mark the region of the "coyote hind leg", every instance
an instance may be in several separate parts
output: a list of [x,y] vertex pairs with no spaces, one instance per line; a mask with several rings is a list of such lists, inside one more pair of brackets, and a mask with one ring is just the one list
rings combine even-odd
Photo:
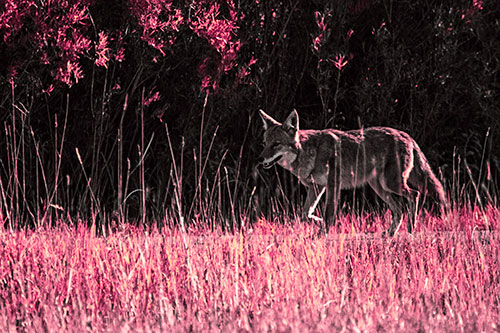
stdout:
[[393,193],[393,192],[386,189],[380,183],[378,179],[374,179],[369,181],[370,186],[375,192],[389,207],[392,213],[392,220],[391,224],[389,228],[384,234],[385,235],[386,233],[391,237],[399,230],[401,223],[402,207],[401,200],[400,196]]
[[416,228],[416,224],[419,204],[420,202],[420,192],[412,189],[408,189],[408,195],[404,197],[406,197],[408,201],[408,217],[407,224],[408,232],[411,233]]
[[401,223],[403,208],[406,198],[408,211],[408,219],[407,224],[408,232],[411,233],[415,226],[417,208],[420,192],[400,185],[397,183],[391,188],[388,184],[377,179],[374,179],[368,182],[370,186],[376,193],[389,207],[393,216],[391,225],[387,231],[387,234],[391,237],[399,230]]

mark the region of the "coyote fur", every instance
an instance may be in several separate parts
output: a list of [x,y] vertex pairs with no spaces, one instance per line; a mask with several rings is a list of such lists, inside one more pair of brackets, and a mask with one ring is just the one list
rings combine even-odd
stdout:
[[[264,148],[259,157],[259,162],[266,169],[272,167],[276,163],[296,176],[307,189],[307,195],[303,211],[303,215],[317,221],[323,221],[320,217],[315,216],[314,212],[321,197],[326,190],[325,230],[327,233],[330,225],[335,223],[339,198],[341,189],[352,189],[368,184],[389,207],[392,213],[392,222],[387,232],[392,237],[399,229],[405,201],[409,208],[416,208],[422,195],[431,195],[441,206],[441,214],[444,214],[444,208],[448,206],[443,186],[432,171],[426,158],[416,142],[405,132],[387,127],[373,127],[356,130],[342,131],[333,129],[315,130],[299,130],[299,116],[294,109],[283,123],[277,121],[260,109],[260,115],[264,123]],[[408,231],[411,232],[414,226],[413,217],[408,216]],[[315,188],[322,190],[317,195]]]

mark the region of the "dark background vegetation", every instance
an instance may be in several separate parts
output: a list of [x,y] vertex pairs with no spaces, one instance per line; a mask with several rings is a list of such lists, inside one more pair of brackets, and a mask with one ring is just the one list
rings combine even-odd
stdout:
[[500,38],[500,2],[495,0],[417,1],[368,0],[336,1],[253,1],[69,0],[65,1],[13,0],[0,2],[0,177],[1,183],[0,214],[5,224],[38,225],[62,216],[72,223],[80,219],[113,225],[122,219],[147,221],[178,220],[183,215],[188,223],[213,223],[214,217],[228,217],[226,226],[241,222],[239,217],[299,203],[303,194],[295,179],[281,170],[264,171],[255,167],[261,146],[262,125],[257,113],[260,107],[280,121],[294,108],[299,112],[302,128],[326,128],[351,129],[376,125],[390,126],[407,131],[416,139],[437,173],[441,173],[453,200],[496,204],[500,151],[498,141],[500,126],[499,72]]

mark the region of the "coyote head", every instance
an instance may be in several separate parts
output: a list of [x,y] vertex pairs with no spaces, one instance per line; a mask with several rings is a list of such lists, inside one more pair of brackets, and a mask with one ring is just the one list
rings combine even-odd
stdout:
[[259,157],[258,161],[267,169],[272,167],[276,163],[278,163],[287,169],[297,156],[297,133],[299,124],[297,111],[293,110],[284,122],[283,124],[277,121],[260,109],[259,112],[264,124],[264,144],[265,146]]

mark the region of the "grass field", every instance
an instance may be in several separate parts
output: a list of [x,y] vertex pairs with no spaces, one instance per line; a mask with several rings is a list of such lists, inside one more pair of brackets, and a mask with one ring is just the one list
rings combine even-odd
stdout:
[[317,227],[299,220],[269,221],[262,219],[234,234],[192,228],[185,233],[171,228],[143,230],[130,227],[104,236],[96,236],[91,227],[64,227],[35,231],[0,231],[0,332],[21,331],[51,332],[62,331],[305,331],[498,331],[500,323],[500,210],[491,207],[486,209],[462,209],[443,221],[428,216],[422,217],[415,233],[410,235],[402,228],[394,238],[381,238],[381,232],[389,223],[390,215],[342,216],[342,226],[326,236],[317,236]]

